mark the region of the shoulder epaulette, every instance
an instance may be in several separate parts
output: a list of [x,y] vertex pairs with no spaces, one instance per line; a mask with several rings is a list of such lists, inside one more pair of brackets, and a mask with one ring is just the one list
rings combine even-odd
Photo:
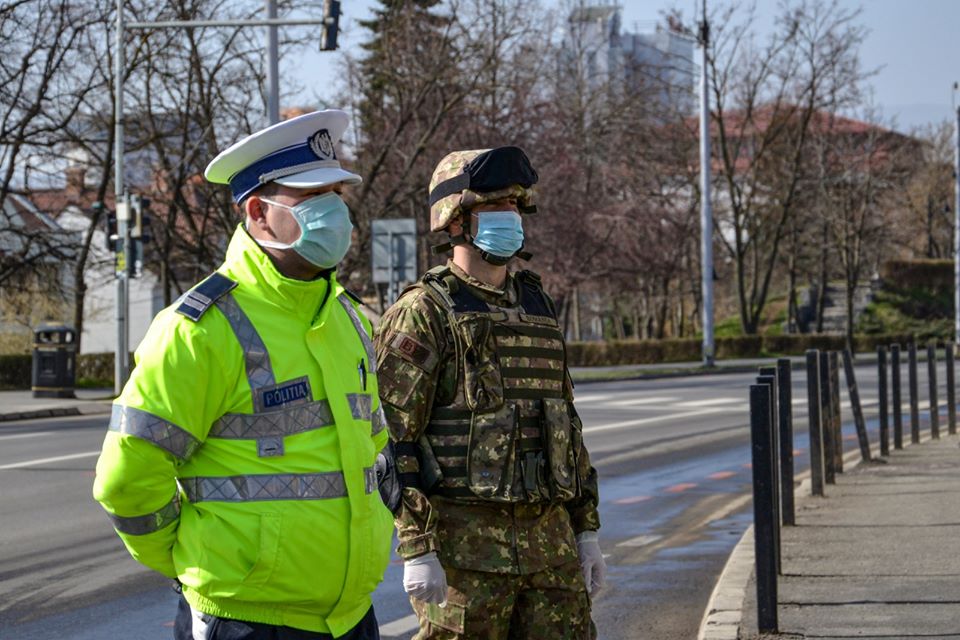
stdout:
[[188,291],[181,297],[180,302],[175,311],[195,322],[199,321],[205,312],[218,300],[237,286],[236,282],[217,272],[215,272],[207,278]]

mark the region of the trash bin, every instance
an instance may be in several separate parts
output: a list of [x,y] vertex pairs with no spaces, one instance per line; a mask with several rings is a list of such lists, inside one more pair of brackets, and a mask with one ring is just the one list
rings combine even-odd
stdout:
[[32,385],[33,397],[73,398],[76,376],[76,330],[72,327],[61,325],[40,326],[34,333],[32,372]]

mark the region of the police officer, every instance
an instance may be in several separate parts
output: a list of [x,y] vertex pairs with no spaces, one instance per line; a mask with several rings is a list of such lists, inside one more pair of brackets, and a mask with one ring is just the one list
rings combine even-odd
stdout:
[[604,583],[605,565],[597,540],[598,479],[583,442],[564,353],[565,344],[552,301],[544,292],[538,277],[530,271],[508,272],[506,265],[515,256],[523,256],[523,219],[535,212],[533,187],[538,177],[523,151],[516,147],[453,152],[439,162],[430,184],[430,230],[448,232],[450,241],[438,249],[454,251],[452,261],[425,274],[421,281],[409,288],[383,318],[376,335],[381,396],[394,445],[403,492],[398,518],[399,553],[405,561],[404,584],[420,622],[419,639],[484,638],[577,639],[595,636],[588,593]]
[[334,270],[349,248],[352,225],[340,191],[362,178],[341,168],[333,149],[349,122],[344,111],[330,110],[306,114],[256,132],[219,154],[204,172],[210,182],[228,184],[245,218],[231,239],[223,265],[156,317],[136,353],[136,367],[115,404],[97,468],[94,492],[134,559],[177,581],[183,590],[173,633],[176,639],[347,638],[356,640],[380,637],[370,598],[389,561],[392,519],[377,490],[375,460],[389,438],[378,398],[375,358],[366,318],[358,311],[357,302],[338,282]]

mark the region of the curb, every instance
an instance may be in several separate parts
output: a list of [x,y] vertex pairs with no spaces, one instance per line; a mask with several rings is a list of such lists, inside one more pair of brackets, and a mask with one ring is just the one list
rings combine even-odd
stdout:
[[112,405],[99,402],[84,406],[57,407],[55,408],[41,409],[7,413],[0,414],[0,422],[38,419],[54,417],[65,417],[85,415],[97,415],[110,413]]
[[[743,606],[749,581],[754,576],[754,528],[751,523],[733,550],[712,592],[702,618],[697,640],[739,640],[743,615]],[[811,482],[809,469],[794,477],[802,481],[795,490],[804,500],[814,498],[809,493]],[[862,463],[859,450],[853,450],[844,456],[844,468],[854,469]],[[871,455],[879,457],[879,443],[870,446]],[[920,445],[932,438],[927,432],[921,435]],[[911,446],[911,442],[904,442],[904,447]]]

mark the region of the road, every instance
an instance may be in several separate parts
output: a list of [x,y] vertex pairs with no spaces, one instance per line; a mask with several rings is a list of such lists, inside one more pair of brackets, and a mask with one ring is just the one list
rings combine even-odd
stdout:
[[[601,639],[689,640],[695,636],[705,604],[730,551],[751,520],[747,389],[754,374],[728,374],[654,380],[580,384],[577,389],[577,405],[585,426],[585,439],[601,478],[601,541],[609,567],[608,585],[594,600],[594,616]],[[106,416],[0,423],[0,625],[0,638],[93,640],[108,637],[170,638],[176,597],[165,580],[131,560],[90,495],[95,460],[103,436]],[[400,585],[403,567],[396,557],[374,599],[383,638],[412,638],[415,623]],[[803,371],[794,371],[794,412],[798,473],[806,467],[806,397]],[[875,366],[858,366],[861,395],[874,443],[877,411]],[[852,424],[846,424],[845,445],[849,449],[857,447]],[[920,375],[921,398],[926,398],[925,366]],[[846,407],[845,423],[853,422]],[[941,375],[941,404],[945,397]]]

